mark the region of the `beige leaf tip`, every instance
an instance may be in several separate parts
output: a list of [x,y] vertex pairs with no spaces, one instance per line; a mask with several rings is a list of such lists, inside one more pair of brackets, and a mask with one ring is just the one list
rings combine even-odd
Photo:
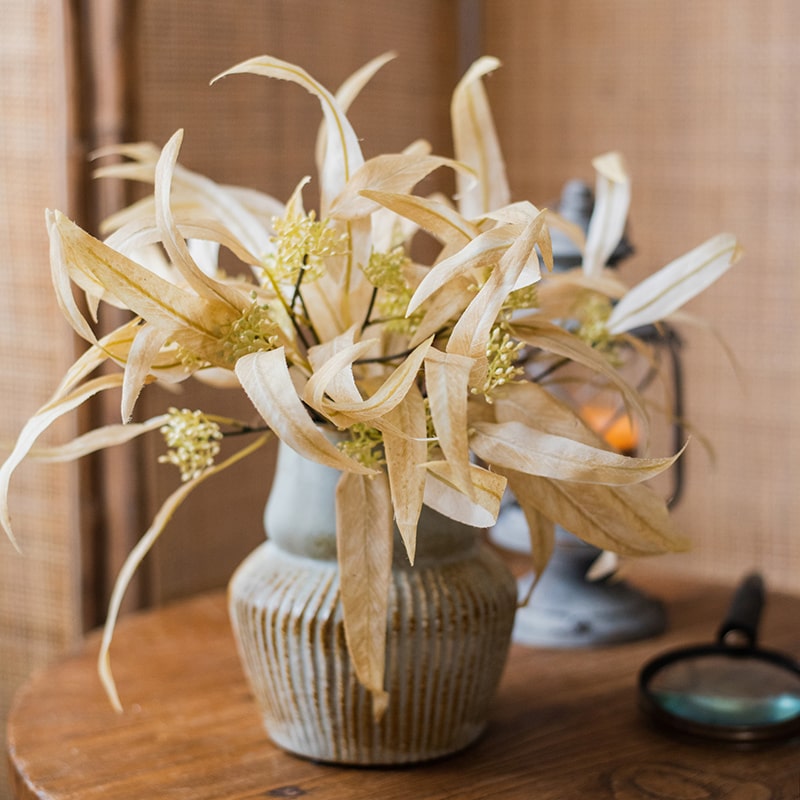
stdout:
[[14,549],[18,555],[23,555],[22,549],[12,530],[9,522],[6,519],[2,524],[4,530],[6,534],[8,539],[12,545]]
[[375,723],[379,723],[382,719],[388,707],[389,697],[389,693],[383,689],[377,690],[371,690],[372,704],[372,712]]
[[124,711],[111,670],[108,650],[104,648],[101,652],[98,663],[98,674],[109,701],[115,711],[119,714],[123,713]]
[[415,558],[416,544],[417,528],[416,524],[402,524],[398,521],[397,525],[400,532],[402,541],[411,566],[414,565]]
[[613,151],[599,156],[593,159],[592,164],[596,171],[608,179],[616,183],[627,183],[629,180],[629,176],[622,153]]

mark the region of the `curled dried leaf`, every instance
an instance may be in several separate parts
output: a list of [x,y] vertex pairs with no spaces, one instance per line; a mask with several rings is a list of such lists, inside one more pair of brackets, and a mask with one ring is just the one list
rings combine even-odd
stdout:
[[470,462],[468,431],[468,404],[470,375],[474,362],[471,357],[450,353],[444,353],[433,347],[428,351],[425,361],[425,372],[426,386],[431,415],[439,446],[452,469],[453,481],[456,487],[470,497],[473,491],[470,476]]
[[367,216],[379,208],[379,202],[362,193],[362,189],[387,194],[397,194],[408,195],[415,185],[434,171],[442,167],[449,167],[458,172],[472,173],[468,168],[456,161],[443,157],[413,153],[379,155],[366,161],[348,182],[344,190],[334,201],[329,212],[332,217],[343,219],[353,219]]
[[121,386],[122,374],[112,374],[88,381],[69,393],[52,399],[38,410],[25,424],[17,439],[14,447],[0,468],[0,523],[15,548],[20,550],[12,529],[9,506],[9,485],[13,473],[28,454],[38,437],[58,419],[79,406],[97,393]]
[[457,211],[450,206],[436,199],[426,198],[408,195],[370,190],[361,190],[363,196],[372,200],[399,215],[411,220],[445,244],[448,251],[454,252],[477,236],[480,232],[476,225],[466,219]]
[[491,527],[496,521],[507,480],[501,475],[474,464],[470,464],[470,476],[471,490],[467,496],[456,487],[453,467],[446,461],[425,462],[420,468],[427,471],[424,499],[425,504],[442,514],[466,525],[481,528]]
[[321,186],[321,214],[325,217],[334,198],[338,196],[357,169],[363,164],[363,158],[356,134],[334,96],[304,70],[298,66],[270,56],[265,55],[244,61],[215,77],[212,83],[226,76],[239,73],[252,73],[296,83],[304,88],[319,100],[324,116],[326,127],[325,140],[326,146],[320,178]]
[[117,577],[113,588],[98,657],[98,672],[101,682],[112,705],[116,711],[121,713],[123,709],[112,673],[110,659],[110,648],[116,623],[125,593],[132,578],[144,558],[156,542],[177,509],[191,492],[206,479],[226,469],[252,453],[268,441],[270,437],[265,434],[220,464],[211,467],[192,479],[183,484],[168,497],[156,514],[151,525],[128,555]]
[[470,218],[475,218],[508,204],[510,196],[503,157],[482,78],[501,66],[499,60],[489,56],[484,56],[475,61],[466,72],[454,91],[451,104],[451,120],[456,158],[473,168],[478,180],[470,180],[469,176],[457,174],[457,197],[461,213]]
[[240,358],[235,367],[236,374],[247,395],[272,431],[283,441],[306,458],[336,469],[361,473],[373,473],[355,460],[345,457],[314,423],[299,398],[287,366],[283,349],[279,348],[275,350],[253,353]]

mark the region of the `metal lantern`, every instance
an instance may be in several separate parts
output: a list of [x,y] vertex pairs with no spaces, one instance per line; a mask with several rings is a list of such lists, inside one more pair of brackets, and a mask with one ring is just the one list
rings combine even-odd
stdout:
[[[519,579],[519,597],[527,601],[518,608],[514,631],[514,641],[531,646],[571,647],[610,644],[641,639],[661,633],[666,627],[666,615],[662,602],[613,575],[594,580],[586,576],[603,553],[557,525],[554,555],[531,593],[535,577],[532,572]],[[635,453],[637,433],[631,426],[618,401],[592,394],[584,384],[576,383],[581,389],[568,399],[587,424],[603,436],[610,445],[621,452]],[[631,333],[651,346],[656,358],[667,366],[666,372],[671,384],[671,427],[669,447],[679,450],[683,441],[683,385],[679,351],[681,343],[675,331],[667,325],[646,326]],[[519,552],[529,552],[529,535],[524,515],[512,494],[507,493],[498,520],[490,535],[497,545]],[[560,215],[586,231],[593,207],[592,190],[582,181],[571,181],[564,186],[558,209]],[[565,270],[581,266],[582,255],[571,239],[558,230],[552,230],[554,270]],[[640,372],[627,376],[631,384],[644,391],[660,371],[631,353],[630,363],[623,368]],[[668,493],[670,507],[674,506],[682,491],[683,474],[680,458],[672,470],[673,484]],[[634,251],[627,237],[623,237],[609,261],[609,266],[615,266]]]

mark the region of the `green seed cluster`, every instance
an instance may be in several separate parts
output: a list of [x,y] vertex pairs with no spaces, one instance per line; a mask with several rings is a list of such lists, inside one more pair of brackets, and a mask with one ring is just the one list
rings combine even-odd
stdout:
[[218,424],[210,420],[200,410],[178,409],[173,407],[168,410],[169,419],[160,429],[168,448],[168,453],[159,457],[159,463],[169,463],[178,467],[184,482],[198,477],[214,464],[214,460],[220,449],[220,440],[224,437]]
[[232,365],[245,355],[259,351],[275,349],[279,345],[278,326],[270,317],[270,310],[268,305],[254,302],[242,315],[222,331],[222,349],[221,356],[223,361]]
[[316,220],[316,212],[312,211],[305,215],[274,218],[272,240],[275,245],[275,252],[267,257],[265,266],[274,282],[295,285],[302,271],[304,282],[316,279],[323,273],[325,258],[344,255],[348,252],[347,235],[331,227],[328,220]]

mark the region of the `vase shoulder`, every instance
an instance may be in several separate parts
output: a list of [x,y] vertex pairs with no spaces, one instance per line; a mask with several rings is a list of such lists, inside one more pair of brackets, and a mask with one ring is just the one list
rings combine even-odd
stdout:
[[[267,537],[279,547],[295,555],[325,560],[336,560],[336,520],[335,505],[336,487],[341,474],[338,470],[308,460],[286,446],[280,445],[275,476],[264,515],[264,524]],[[453,520],[427,507],[423,507],[420,515],[416,545],[415,565],[473,557],[480,540],[481,531]],[[396,529],[394,547],[394,567],[399,568],[411,567],[398,531]]]

